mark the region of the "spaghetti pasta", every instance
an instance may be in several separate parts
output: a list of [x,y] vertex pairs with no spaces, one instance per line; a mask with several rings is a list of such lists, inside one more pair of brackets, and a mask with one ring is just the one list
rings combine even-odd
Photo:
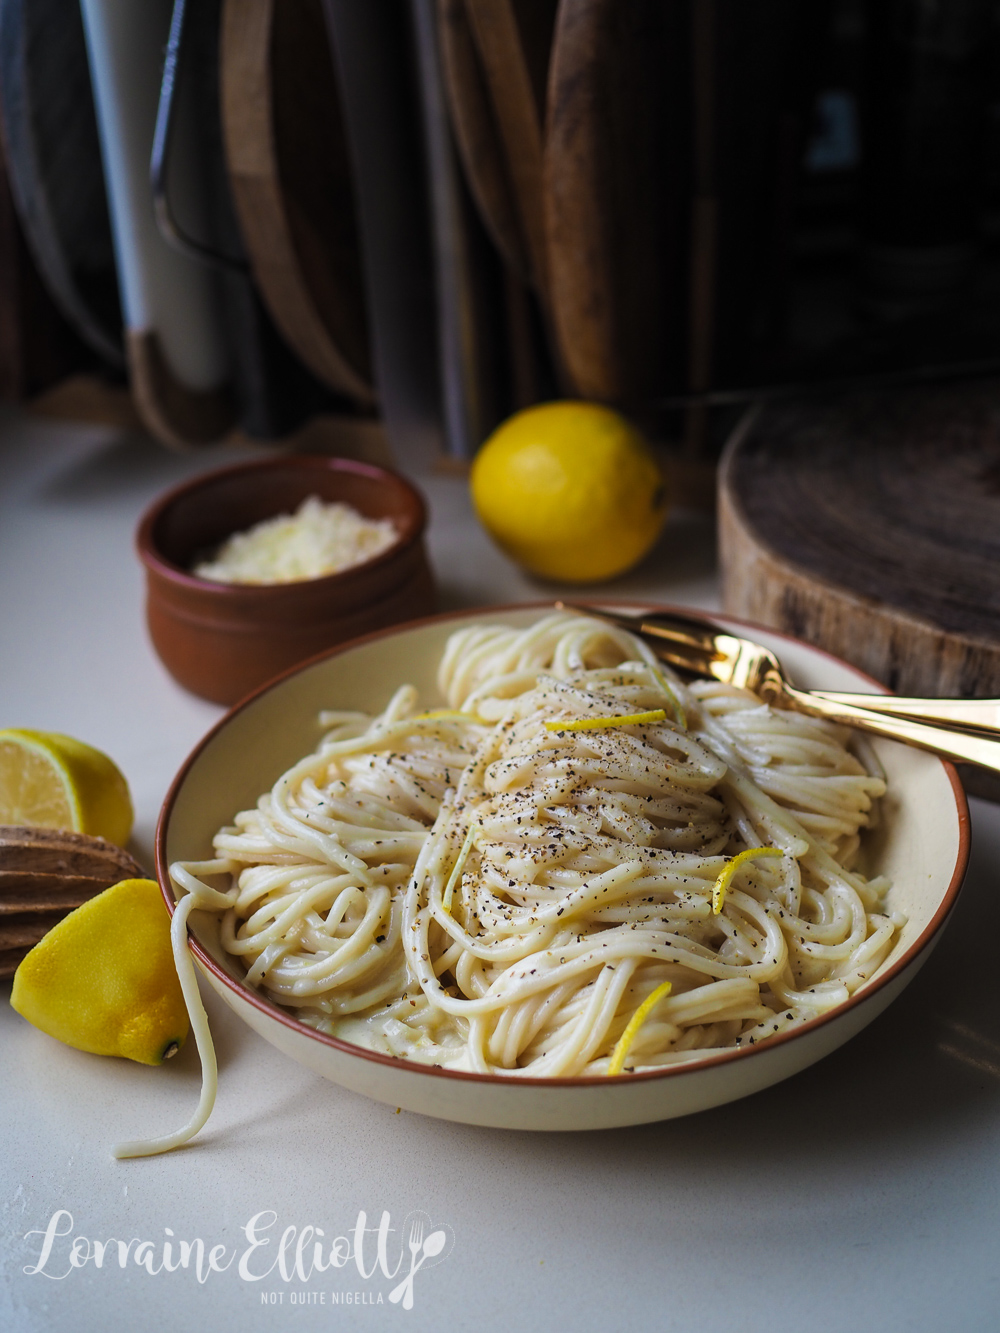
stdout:
[[478,624],[450,636],[438,678],[447,707],[421,712],[414,688],[403,685],[380,716],[327,712],[322,743],[215,837],[213,859],[170,868],[176,888],[220,915],[222,945],[246,968],[246,982],[320,1031],[391,1055],[454,1069],[524,1077],[568,1077],[656,1069],[716,1048],[756,1044],[841,1002],[880,966],[903,919],[881,905],[888,884],[857,869],[861,832],[873,819],[885,784],[870,753],[844,728],[767,706],[748,692],[714,682],[682,683],[635,637],[583,616],[546,615],[528,630]]

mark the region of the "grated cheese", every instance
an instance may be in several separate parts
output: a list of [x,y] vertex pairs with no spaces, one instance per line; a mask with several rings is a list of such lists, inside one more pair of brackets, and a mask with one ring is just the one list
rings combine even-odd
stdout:
[[390,519],[372,520],[364,517],[349,505],[338,503],[325,504],[318,496],[309,496],[293,515],[284,514],[261,522],[246,531],[234,534],[223,543],[212,560],[198,563],[192,571],[200,578],[227,583],[268,584],[291,582],[321,577],[353,567],[378,555],[392,545],[398,534]]

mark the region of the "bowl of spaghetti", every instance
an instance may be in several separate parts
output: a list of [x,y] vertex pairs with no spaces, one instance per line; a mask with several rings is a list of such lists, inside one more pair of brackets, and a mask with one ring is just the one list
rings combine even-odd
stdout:
[[[733,1100],[785,1079],[841,1045],[879,1014],[915,975],[933,947],[958,895],[969,850],[965,797],[952,767],[927,753],[767,706],[751,694],[717,682],[680,680],[636,638],[591,618],[530,606],[440,616],[343,646],[271,683],[227,715],[190,755],[167,796],[157,834],[157,872],[170,910],[185,901],[192,952],[212,987],[255,1031],[317,1074],[388,1104],[464,1123],[539,1130],[594,1129],[666,1119]],[[751,626],[804,687],[870,690],[874,685],[853,668],[792,639]]]

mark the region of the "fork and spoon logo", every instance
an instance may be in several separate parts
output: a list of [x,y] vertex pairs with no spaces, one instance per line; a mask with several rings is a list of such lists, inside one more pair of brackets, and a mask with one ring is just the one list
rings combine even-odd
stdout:
[[404,1310],[413,1309],[413,1288],[415,1275],[428,1261],[439,1262],[451,1251],[454,1240],[450,1227],[431,1229],[430,1218],[425,1214],[420,1212],[411,1214],[404,1225],[404,1233],[408,1232],[406,1244],[410,1254],[410,1268],[405,1278],[390,1293],[388,1298],[391,1303],[401,1304]]

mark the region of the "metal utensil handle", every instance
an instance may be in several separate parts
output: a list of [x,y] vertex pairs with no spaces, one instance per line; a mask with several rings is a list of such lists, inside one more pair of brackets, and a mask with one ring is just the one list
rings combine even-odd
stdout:
[[905,717],[911,720],[961,729],[972,728],[978,732],[1000,736],[1000,699],[929,699],[857,694],[825,691],[810,691],[821,698],[837,704],[853,704],[881,714]]
[[[785,685],[774,702],[784,702],[803,712],[916,746],[957,762],[971,763],[1000,774],[1000,740],[983,735],[968,734],[943,726],[936,726],[899,716],[882,715],[860,705],[830,701],[821,695],[798,690]],[[867,700],[870,696],[858,696]],[[883,696],[871,696],[876,700]]]

